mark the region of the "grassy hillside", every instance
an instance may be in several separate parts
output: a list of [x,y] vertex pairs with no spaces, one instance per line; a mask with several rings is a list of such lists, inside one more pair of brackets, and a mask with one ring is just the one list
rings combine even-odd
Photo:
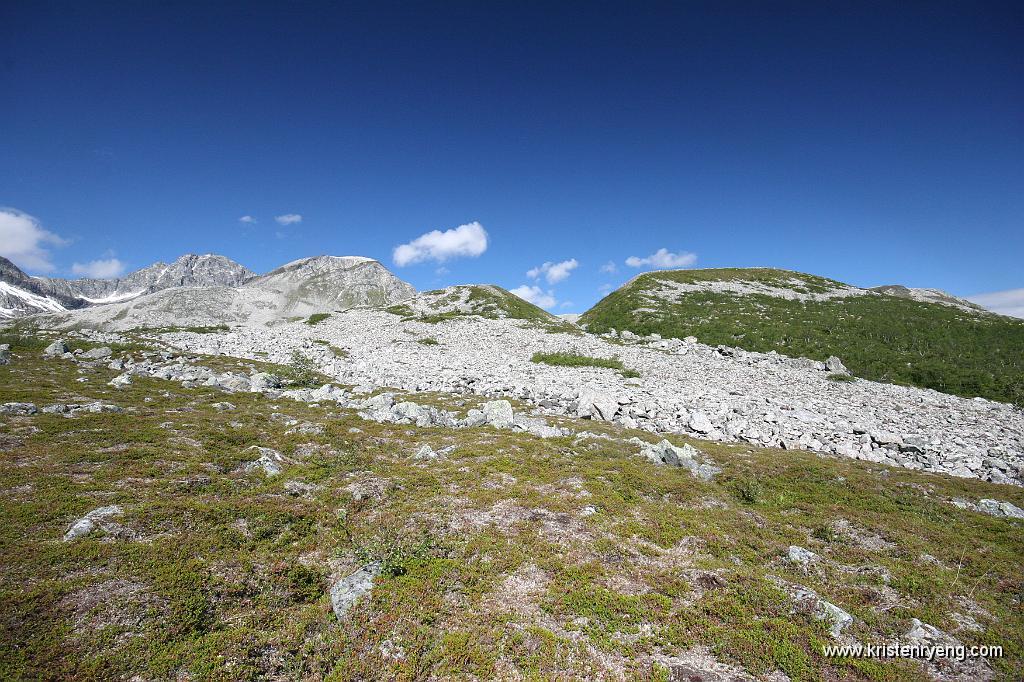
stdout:
[[[929,679],[913,660],[827,658],[822,645],[832,642],[826,625],[780,587],[780,581],[810,589],[856,617],[846,632],[857,642],[880,642],[903,634],[915,617],[955,635],[967,645],[1003,645],[1006,655],[991,660],[995,680],[1019,680],[1024,672],[1024,573],[1021,522],[987,516],[950,505],[950,499],[992,497],[1024,505],[1023,489],[789,451],[672,438],[701,448],[723,471],[712,482],[695,479],[685,469],[651,465],[627,438],[651,435],[596,422],[563,421],[574,430],[597,430],[602,439],[542,438],[488,427],[457,430],[364,421],[353,410],[180,385],[143,376],[121,391],[106,384],[118,371],[39,357],[42,339],[5,338],[14,345],[14,363],[0,367],[0,402],[29,401],[38,405],[103,400],[126,412],[0,416],[0,680],[256,680],[595,679],[668,680],[667,662],[702,647],[733,671],[795,680],[918,681]],[[369,560],[386,565],[373,587],[340,622],[330,609],[329,586]],[[102,505],[122,505],[117,522],[70,543],[60,541],[71,521]],[[255,446],[277,448],[287,459],[279,476],[245,471]],[[195,361],[234,371],[280,368],[219,356]],[[808,567],[785,560],[791,543],[819,555]],[[422,445],[455,449],[431,463],[413,458]],[[323,426],[323,433],[294,433],[282,416]]]
[[[608,296],[580,318],[594,332],[627,329],[639,334],[658,333],[666,337],[694,336],[707,344],[724,344],[762,352],[774,350],[789,355],[822,359],[837,354],[855,375],[869,379],[927,387],[948,393],[1024,404],[1024,322],[995,315],[969,313],[959,309],[880,294],[839,297],[826,300],[788,300],[779,296],[781,289],[805,296],[844,292],[847,285],[823,278],[772,269],[724,269],[644,273]],[[729,285],[750,285],[751,291],[742,294],[726,290]],[[678,286],[703,285],[704,290],[679,290]]]

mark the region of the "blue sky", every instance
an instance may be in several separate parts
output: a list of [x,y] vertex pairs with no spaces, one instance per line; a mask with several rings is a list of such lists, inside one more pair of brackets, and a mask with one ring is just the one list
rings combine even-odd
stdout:
[[[530,292],[558,312],[583,310],[634,273],[661,265],[785,267],[868,286],[891,283],[944,288],[958,295],[1022,290],[1002,297],[1024,306],[1024,16],[1021,3],[797,3],[476,3],[80,3],[13,0],[0,8],[0,207],[0,252],[35,274],[112,273],[193,252],[219,252],[261,272],[296,258],[323,253],[375,256],[420,289],[470,282],[492,282]],[[393,258],[401,244],[411,245],[402,267]]]

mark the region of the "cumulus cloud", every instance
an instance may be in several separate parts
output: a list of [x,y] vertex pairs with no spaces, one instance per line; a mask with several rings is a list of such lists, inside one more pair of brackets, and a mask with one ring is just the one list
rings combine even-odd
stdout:
[[606,284],[599,285],[598,291],[603,294],[607,294],[615,288],[612,284]]
[[626,259],[626,264],[631,267],[638,268],[648,266],[656,269],[675,268],[680,268],[692,265],[697,259],[696,254],[685,252],[674,253],[662,248],[652,254],[644,258],[633,256]]
[[445,231],[435,230],[424,234],[410,242],[395,247],[393,253],[393,261],[400,267],[429,260],[441,263],[453,258],[464,257],[477,257],[486,251],[488,244],[487,232],[479,222],[474,221]]
[[[249,215],[242,215],[238,220],[242,223],[249,224],[253,224],[257,222],[256,217]],[[282,216],[278,217],[279,223],[281,219],[287,216]]]
[[112,257],[111,258],[94,260],[86,263],[73,263],[72,270],[74,274],[96,279],[106,279],[118,277],[125,271],[125,265],[119,259]]
[[55,269],[46,246],[64,246],[70,242],[57,235],[44,229],[34,217],[13,208],[0,208],[0,256],[7,258],[22,268],[44,272],[49,272]]
[[973,296],[968,296],[967,299],[997,313],[1008,316],[1024,318],[1024,288],[977,294]]
[[614,261],[608,261],[600,267],[599,272],[604,273],[613,274],[617,272],[617,267]]
[[569,276],[572,270],[576,268],[579,264],[575,258],[563,261],[557,263],[547,262],[530,270],[526,273],[528,277],[535,280],[543,275],[549,284],[554,284],[564,280]]
[[279,224],[284,226],[301,223],[303,219],[302,215],[293,213],[276,216],[275,221]]
[[550,290],[546,292],[537,286],[523,285],[510,290],[512,293],[528,302],[543,308],[553,308],[557,303],[554,292]]

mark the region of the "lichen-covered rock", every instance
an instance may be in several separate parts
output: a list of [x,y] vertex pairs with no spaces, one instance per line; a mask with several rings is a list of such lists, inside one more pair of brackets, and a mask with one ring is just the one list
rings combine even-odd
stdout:
[[342,620],[354,604],[360,598],[372,590],[375,578],[380,574],[383,565],[379,562],[375,562],[362,567],[354,572],[338,581],[331,587],[330,595],[333,611],[338,619]]
[[111,517],[123,514],[123,508],[119,505],[111,505],[98,508],[91,511],[84,516],[75,521],[68,529],[63,537],[63,541],[67,542],[75,540],[89,534],[97,527],[102,527],[104,521]]

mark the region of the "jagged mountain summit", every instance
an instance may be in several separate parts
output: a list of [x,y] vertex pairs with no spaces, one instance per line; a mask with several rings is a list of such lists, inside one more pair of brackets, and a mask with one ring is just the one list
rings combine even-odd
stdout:
[[978,396],[1024,404],[1024,321],[997,315],[939,291],[888,287],[872,290],[813,275],[771,268],[733,268],[655,271],[638,275],[587,311],[579,321],[594,333],[627,332],[643,335],[658,334],[667,338],[695,337],[703,343],[823,360],[833,355],[840,357],[855,375],[874,380],[915,385],[966,396]]
[[189,287],[237,286],[257,276],[247,268],[226,257],[213,254],[185,254],[170,264],[159,262],[131,273],[122,278],[100,279],[93,278],[67,279],[28,276],[7,259],[0,258],[0,317],[17,317],[43,312],[56,312],[128,300],[147,294],[172,288]]
[[91,304],[115,302],[171,288],[187,287],[238,286],[257,275],[253,271],[226,257],[214,254],[185,254],[169,264],[160,262],[134,272],[122,278],[104,279],[80,279],[74,280],[39,278],[44,287],[67,296],[80,298]]
[[119,301],[45,317],[40,323],[56,327],[83,326],[112,330],[189,326],[195,327],[245,324],[262,325],[360,306],[380,306],[394,304],[409,298],[416,293],[413,287],[395,276],[375,259],[352,256],[318,256],[294,261],[263,275],[249,278],[237,286],[189,286],[170,288]]

